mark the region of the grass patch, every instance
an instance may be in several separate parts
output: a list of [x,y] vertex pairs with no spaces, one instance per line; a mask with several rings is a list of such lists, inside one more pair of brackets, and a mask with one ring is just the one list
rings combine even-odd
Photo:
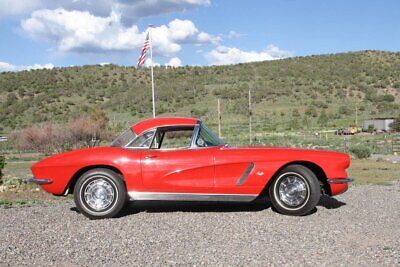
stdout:
[[385,161],[378,161],[363,159],[357,159],[351,161],[351,165],[348,171],[349,176],[356,178],[354,183],[359,185],[366,184],[389,185],[396,180],[400,180],[400,164],[397,164]]
[[18,162],[7,162],[7,164],[4,170],[3,169],[4,175],[4,176],[5,181],[8,177],[10,179],[13,178],[25,179],[32,176],[30,169],[30,166],[35,163],[33,162],[22,161]]
[[40,202],[36,200],[16,200],[0,199],[0,208],[6,208],[4,209],[15,207],[24,207],[28,206],[28,207],[38,203]]

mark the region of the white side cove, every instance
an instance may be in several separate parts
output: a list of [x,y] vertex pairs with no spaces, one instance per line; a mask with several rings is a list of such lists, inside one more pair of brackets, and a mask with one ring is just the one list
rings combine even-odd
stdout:
[[256,199],[259,196],[255,194],[214,194],[192,193],[187,193],[155,192],[136,192],[132,191],[128,193],[131,201],[142,200],[154,200],[177,201],[216,201],[239,202],[250,202]]

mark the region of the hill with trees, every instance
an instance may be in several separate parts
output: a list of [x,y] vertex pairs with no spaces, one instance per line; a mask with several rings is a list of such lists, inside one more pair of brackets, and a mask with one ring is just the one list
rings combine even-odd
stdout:
[[[354,123],[356,108],[359,119],[373,117],[398,116],[400,108],[400,53],[373,51],[362,51],[349,53],[289,58],[280,60],[223,66],[212,66],[208,67],[190,66],[174,68],[155,67],[156,111],[159,116],[175,115],[200,117],[213,127],[217,121],[217,98],[221,99],[222,120],[226,130],[247,123],[248,113],[248,90],[252,91],[253,113],[253,121],[266,131],[278,131],[341,127]],[[93,65],[89,66],[56,68],[49,70],[36,70],[4,73],[0,73],[0,132],[9,132],[43,122],[51,122],[65,123],[96,110],[102,110],[108,118],[111,129],[116,132],[138,120],[151,117],[151,90],[149,70],[112,65]]]

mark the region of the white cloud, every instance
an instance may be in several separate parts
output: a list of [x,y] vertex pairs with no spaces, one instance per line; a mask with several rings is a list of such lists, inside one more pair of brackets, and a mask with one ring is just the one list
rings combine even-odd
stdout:
[[23,65],[15,65],[5,62],[0,62],[0,72],[11,72],[27,70],[42,69],[50,69],[54,68],[54,65],[50,63],[46,64]]
[[111,10],[117,10],[121,12],[122,16],[123,22],[133,22],[138,19],[143,17],[156,16],[161,14],[179,12],[183,12],[189,9],[201,6],[208,6],[211,4],[211,0],[138,0],[114,0],[115,4]]
[[198,30],[195,26],[193,22],[189,20],[183,20],[175,19],[168,24],[168,29],[172,39],[176,41],[184,41],[191,37],[195,35],[195,33],[199,31]]
[[[108,17],[100,17],[93,15],[88,12],[76,11],[68,11],[64,9],[57,9],[55,10],[39,10],[32,13],[31,17],[21,22],[22,29],[34,39],[45,40],[56,44],[59,51],[66,52],[72,51],[77,52],[96,52],[119,51],[126,51],[141,48],[147,32],[140,32],[137,26],[125,27],[121,22],[121,18],[116,12],[112,12]],[[157,55],[168,57],[174,57],[182,48],[181,44],[190,43],[194,44],[197,43],[212,42],[214,37],[202,31],[201,36],[205,37],[198,41],[196,35],[198,30],[192,21],[175,19],[167,24],[152,28],[153,53]]]
[[197,38],[200,43],[207,43],[217,45],[222,41],[222,38],[219,36],[215,36],[205,32],[200,32]]
[[260,52],[254,51],[244,51],[237,48],[223,46],[219,46],[206,54],[206,59],[213,65],[221,65],[242,63],[259,61],[272,60],[284,58],[292,56],[292,53],[287,51],[281,50],[277,47],[273,45],[269,45],[267,48]]
[[85,51],[108,50],[125,50],[134,48],[139,46],[143,35],[139,33],[137,26],[126,28],[121,25],[119,16],[116,13],[112,12],[109,17],[98,17],[93,15],[88,12],[74,11],[68,11],[64,9],[57,9],[55,10],[41,10],[33,12],[30,18],[21,22],[22,29],[35,39],[50,41],[55,43],[60,51]]
[[177,67],[182,66],[182,62],[181,61],[178,57],[174,57],[172,58],[165,64],[166,66]]
[[[144,66],[146,67],[150,67],[151,65],[152,60],[149,58],[145,60]],[[154,68],[156,65],[157,67],[161,66],[161,64],[155,61],[152,62],[154,62],[153,64]]]
[[10,0],[0,0],[0,18],[7,16],[14,15],[19,15],[29,13],[37,8],[40,8],[41,4],[41,0],[30,0],[26,1]]
[[243,34],[241,34],[231,30],[227,35],[227,38],[230,39],[236,39],[241,37],[245,35]]
[[55,9],[60,8],[68,10],[87,11],[96,16],[107,17],[112,11],[116,11],[121,14],[122,22],[126,25],[131,24],[139,19],[144,17],[155,16],[167,13],[182,12],[186,10],[202,6],[208,6],[211,4],[211,0],[94,0],[25,0],[0,0],[0,17],[15,15],[25,15],[40,9]]

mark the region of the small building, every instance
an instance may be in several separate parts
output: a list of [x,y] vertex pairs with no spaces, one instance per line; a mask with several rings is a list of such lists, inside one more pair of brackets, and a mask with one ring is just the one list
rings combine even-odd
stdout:
[[4,136],[0,136],[0,142],[4,142],[8,141],[8,137]]
[[383,131],[388,132],[392,130],[392,128],[391,127],[395,120],[395,118],[376,118],[372,119],[364,120],[362,129],[364,130],[362,131],[368,131],[369,127],[372,125],[374,129],[375,130],[379,131]]

